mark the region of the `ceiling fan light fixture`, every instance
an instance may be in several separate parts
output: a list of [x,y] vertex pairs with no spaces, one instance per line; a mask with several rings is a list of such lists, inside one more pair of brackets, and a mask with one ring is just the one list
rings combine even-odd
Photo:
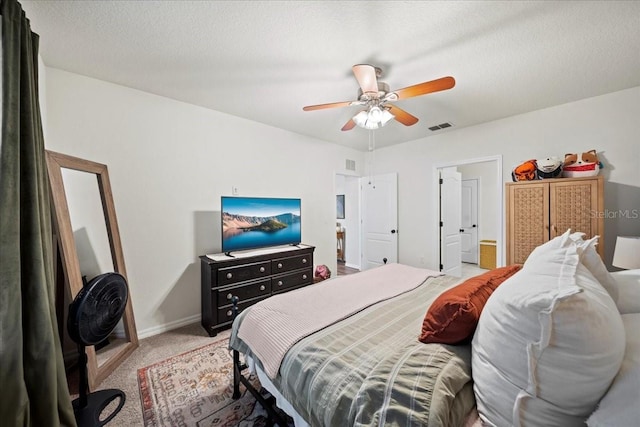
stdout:
[[374,122],[380,123],[382,117],[382,113],[381,109],[377,106],[374,106],[369,109],[368,115],[368,119]]
[[372,127],[371,127],[373,122],[369,123],[368,116],[368,111],[366,110],[362,110],[364,111],[361,111],[353,117],[353,120],[357,126],[367,129],[376,129],[377,127],[378,126]]
[[377,106],[373,106],[366,110],[361,111],[353,117],[353,120],[357,126],[365,129],[372,130],[377,129],[382,127],[395,117],[395,116],[385,108],[381,108]]
[[395,116],[386,109],[382,109],[382,111],[380,121],[380,126],[384,126],[385,125],[391,120],[395,118]]

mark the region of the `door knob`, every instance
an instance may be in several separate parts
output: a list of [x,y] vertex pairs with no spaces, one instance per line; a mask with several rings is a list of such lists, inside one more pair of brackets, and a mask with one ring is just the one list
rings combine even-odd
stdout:
[[475,224],[472,225],[473,229],[474,228],[478,226]]
[[461,234],[462,233],[464,232],[464,229],[461,229],[459,230]]
[[384,258],[383,259],[384,264],[386,264],[388,260],[386,257]]
[[390,231],[392,232],[390,233],[395,234],[396,232],[396,230],[394,229]]

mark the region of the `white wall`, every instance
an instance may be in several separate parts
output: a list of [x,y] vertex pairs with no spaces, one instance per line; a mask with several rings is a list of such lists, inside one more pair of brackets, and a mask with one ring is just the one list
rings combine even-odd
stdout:
[[240,195],[253,196],[300,197],[302,201],[302,242],[316,246],[315,264],[325,264],[336,271],[334,178],[336,171],[343,170],[346,158],[356,160],[357,166],[365,163],[363,153],[240,118],[52,68],[46,68],[47,149],[106,164],[109,171],[138,332],[141,338],[200,319],[200,254],[220,252],[220,195],[231,195],[232,187],[238,187]]
[[640,218],[635,217],[640,207],[640,99],[640,87],[621,91],[458,130],[376,150],[375,161],[376,173],[397,172],[399,191],[399,228],[413,230],[399,236],[399,261],[417,267],[421,256],[426,256],[428,268],[438,269],[438,261],[436,227],[437,209],[434,205],[433,165],[496,155],[503,155],[503,181],[510,181],[511,168],[523,160],[552,156],[564,157],[564,153],[581,152],[596,148],[605,167],[601,172],[605,177],[605,261],[610,267],[616,234],[640,235]]
[[[40,72],[46,75],[46,149],[108,164],[139,335],[144,337],[200,318],[200,298],[199,255],[220,251],[219,218],[219,196],[231,194],[231,187],[238,187],[240,195],[302,197],[303,241],[316,246],[315,264],[326,264],[335,272],[335,173],[343,170],[346,158],[356,160],[357,166],[365,163],[363,153],[243,119],[48,67]],[[605,166],[605,256],[609,265],[617,234],[640,235],[640,219],[631,217],[640,207],[640,120],[640,87],[458,130],[375,151],[375,173],[398,172],[399,228],[413,230],[399,237],[399,261],[418,266],[420,257],[425,257],[428,268],[437,269],[436,209],[433,205],[433,165],[495,155],[503,155],[503,181],[510,181],[510,167],[526,159],[597,149]],[[360,167],[355,174],[366,175]]]

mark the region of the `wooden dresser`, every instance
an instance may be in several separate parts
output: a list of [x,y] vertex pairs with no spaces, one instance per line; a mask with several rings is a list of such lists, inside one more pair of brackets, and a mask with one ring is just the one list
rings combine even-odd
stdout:
[[215,336],[219,330],[230,326],[233,316],[231,299],[236,295],[239,299],[238,307],[240,311],[272,295],[303,287],[313,283],[313,254],[315,247],[304,245],[298,247],[266,249],[255,251],[258,255],[249,255],[238,253],[235,258],[219,254],[200,256],[201,264],[201,289],[202,325],[210,336]]
[[587,239],[599,234],[597,250],[602,258],[604,254],[604,181],[602,176],[582,178],[565,178],[506,183],[506,264],[524,263],[530,253],[538,246],[570,229],[574,232],[584,232]]

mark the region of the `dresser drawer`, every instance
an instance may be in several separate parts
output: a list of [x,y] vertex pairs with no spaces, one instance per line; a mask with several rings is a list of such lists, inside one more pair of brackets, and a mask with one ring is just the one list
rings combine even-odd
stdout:
[[222,286],[249,280],[271,276],[271,261],[265,261],[263,262],[248,264],[224,268],[219,268],[217,276],[217,282],[218,286]]
[[[233,313],[232,304],[227,306],[218,308],[217,313],[217,323],[220,324],[227,322],[231,322],[233,319]],[[265,297],[249,300],[242,302],[242,301],[238,303],[238,313],[242,312],[243,310],[261,300],[267,298]]]
[[241,302],[260,296],[269,296],[271,293],[271,279],[265,279],[253,283],[222,288],[217,288],[218,306],[220,307],[232,304],[231,300],[233,296],[237,296]]
[[265,250],[255,254],[245,253],[237,257],[201,255],[201,293],[202,325],[210,336],[214,336],[221,330],[229,327],[233,318],[232,300],[234,296],[239,297],[238,306],[241,311],[272,295],[294,290],[313,284],[314,246],[302,245],[298,247],[292,246],[283,250],[279,248],[271,252]]
[[311,268],[303,270],[300,270],[293,273],[285,274],[272,278],[272,291],[274,294],[283,291],[287,290],[290,288],[312,283],[313,278],[312,273],[312,269]]
[[296,256],[276,259],[272,261],[272,270],[273,274],[277,274],[280,272],[285,272],[303,268],[307,268],[312,266],[312,259],[310,255],[304,255],[300,256]]

